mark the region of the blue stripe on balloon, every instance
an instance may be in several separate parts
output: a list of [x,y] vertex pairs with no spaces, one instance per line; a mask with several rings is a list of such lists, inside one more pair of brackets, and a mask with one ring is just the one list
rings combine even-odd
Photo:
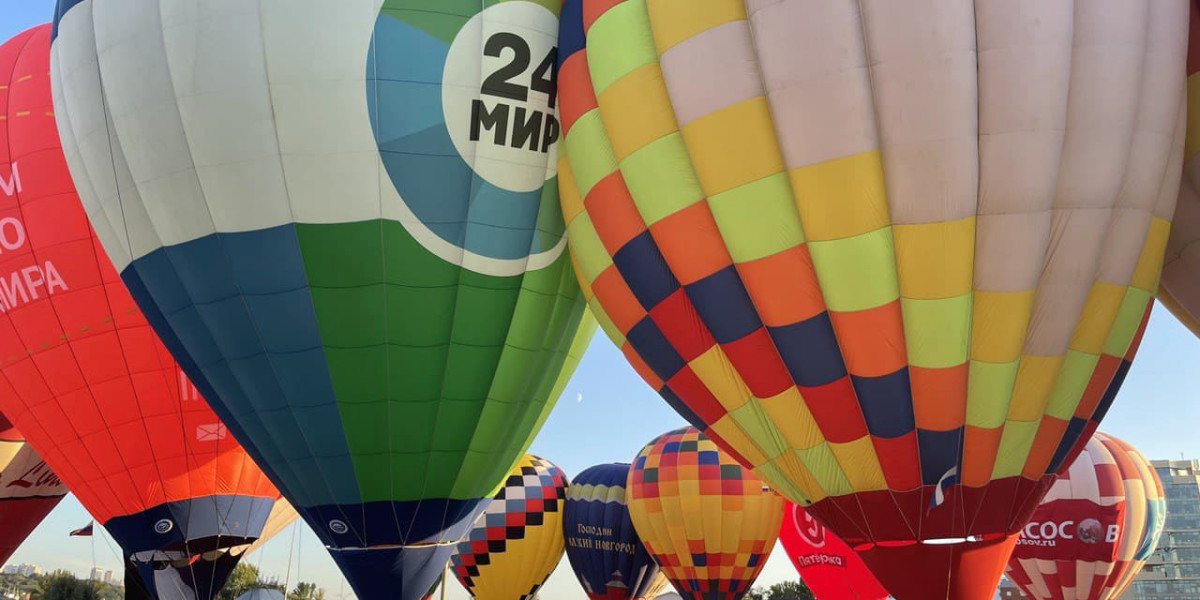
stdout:
[[914,431],[915,425],[909,382],[908,367],[903,367],[894,372],[876,377],[863,377],[851,375],[851,380],[869,432],[875,436],[883,438],[895,438]]
[[940,431],[921,429],[917,429],[917,443],[920,460],[922,485],[936,485],[941,478],[951,469],[957,467],[959,463],[959,452],[962,442],[963,428],[959,427],[948,431]]
[[185,357],[182,367],[253,457],[285,488],[296,507],[359,502],[360,496],[319,334],[294,225],[286,225],[258,231],[216,234],[155,251],[134,261],[122,275],[138,302],[175,356]]

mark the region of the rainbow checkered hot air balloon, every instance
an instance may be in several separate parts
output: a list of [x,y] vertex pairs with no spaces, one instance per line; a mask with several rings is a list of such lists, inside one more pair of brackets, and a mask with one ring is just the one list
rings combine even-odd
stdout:
[[685,600],[739,600],[746,595],[764,566],[777,538],[783,514],[784,501],[752,473],[720,449],[699,430],[689,427],[668,432],[654,439],[640,451],[629,472],[626,486],[627,502],[634,527],[657,564]]
[[52,69],[62,139],[91,222],[139,306],[229,427],[326,545],[360,598],[418,599],[430,589],[452,551],[537,431],[578,359],[590,333],[568,252],[557,194],[555,58],[558,0],[257,0],[253,2],[181,2],[170,0],[58,0]]
[[856,549],[886,588],[899,599],[990,599],[1020,529],[1054,474],[1071,463],[1106,413],[1156,289],[1178,188],[1185,124],[1184,100],[1188,0],[1140,2],[761,0],[568,0],[561,11],[559,88],[565,147],[559,165],[561,202],[584,294],[606,333],[646,381],[687,420]]

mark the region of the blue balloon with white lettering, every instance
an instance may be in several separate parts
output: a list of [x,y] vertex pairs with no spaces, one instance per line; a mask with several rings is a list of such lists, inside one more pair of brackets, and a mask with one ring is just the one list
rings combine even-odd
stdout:
[[567,557],[576,576],[591,600],[630,600],[654,597],[667,583],[634,529],[626,503],[625,485],[630,466],[624,462],[591,466],[574,478],[568,490],[565,505],[563,523]]

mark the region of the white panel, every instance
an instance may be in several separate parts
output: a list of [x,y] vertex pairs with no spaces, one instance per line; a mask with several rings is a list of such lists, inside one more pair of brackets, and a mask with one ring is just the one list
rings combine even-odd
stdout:
[[978,113],[976,39],[973,3],[968,0],[927,0],[900,2],[877,0],[864,3],[864,21],[891,220],[897,224],[940,222],[973,216],[977,213],[978,171]]
[[382,5],[382,0],[261,0],[262,28],[260,33],[271,85],[272,105],[286,176],[287,186],[295,221],[310,223],[327,223],[359,221],[380,218],[379,155],[368,113],[366,76],[372,31]]
[[[175,176],[171,185],[158,188],[162,194],[188,185],[188,177],[199,183],[201,205],[218,231],[249,231],[281,225],[291,221],[278,148],[263,53],[257,3],[226,0],[159,0],[162,13],[162,46],[170,79],[170,89],[162,94],[173,98],[188,156],[195,170],[194,174]],[[149,203],[163,202],[159,196],[146,195]]]
[[97,51],[105,94],[109,102],[109,112],[130,169],[155,229],[164,243],[172,246],[213,233],[213,227],[199,184],[192,169],[192,159],[180,119],[169,70],[163,50],[163,34],[159,21],[158,0],[128,0],[124,2],[97,2],[93,4]]

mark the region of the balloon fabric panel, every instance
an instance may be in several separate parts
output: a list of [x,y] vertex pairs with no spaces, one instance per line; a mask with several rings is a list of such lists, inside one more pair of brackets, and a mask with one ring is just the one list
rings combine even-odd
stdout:
[[622,462],[589,467],[573,478],[566,500],[563,525],[567,556],[578,580],[591,600],[629,600],[653,598],[667,582],[634,529],[626,501],[626,483],[631,466]]
[[32,532],[69,491],[10,423],[0,414],[0,563],[5,563]]
[[787,501],[779,537],[780,543],[795,567],[801,578],[818,600],[885,600],[889,594],[872,575],[868,568],[852,549],[797,505]]
[[630,514],[636,529],[649,551],[678,592],[687,600],[739,600],[749,591],[774,546],[782,518],[783,500],[694,427],[667,432],[653,440],[639,453],[630,472],[626,488]]
[[560,468],[541,458],[527,454],[511,472],[504,484],[451,557],[451,568],[459,581],[476,600],[528,600],[535,597],[541,586],[561,560],[564,547],[562,531],[564,501],[569,481]]
[[1158,299],[1176,318],[1196,335],[1200,335],[1200,249],[1195,243],[1200,237],[1200,164],[1196,157],[1200,152],[1200,120],[1194,116],[1200,113],[1200,2],[1191,0],[1190,28],[1187,68],[1187,101],[1188,119],[1184,155],[1184,170],[1164,263],[1161,285],[1158,290]]
[[[890,542],[976,537],[996,547],[989,555],[973,549],[974,561],[997,578],[1012,537],[1046,485],[1041,478],[1069,465],[1111,403],[1110,388],[1153,299],[1173,208],[1184,121],[1182,101],[1186,2],[1128,5],[1119,18],[1091,5],[995,4],[973,11],[970,3],[934,2],[917,8],[892,4],[715,1],[700,7],[659,0],[565,2],[560,37],[560,100],[565,142],[559,165],[561,202],[584,294],[605,331],[635,368],[681,415],[852,544]],[[922,562],[931,580],[955,573],[943,563]],[[1119,68],[1090,56],[1101,47],[1121,57]],[[1122,114],[1129,128],[1113,127],[1097,114]],[[894,576],[917,581],[911,562]],[[957,553],[962,544],[928,553]],[[1162,60],[1143,64],[1143,52]],[[1128,151],[1144,141],[1149,152]],[[980,582],[973,596],[993,588]]]
[[[454,541],[460,539],[534,435],[573,368],[571,345],[586,343],[584,307],[566,249],[552,156],[559,133],[552,82],[558,2],[437,0],[268,0],[254,4],[177,4],[164,1],[60,0],[53,51],[57,109],[90,220],[139,304],[201,390],[322,540],[362,597],[397,593],[412,600],[431,586]],[[521,86],[524,100],[499,99],[484,85],[514,52],[526,52],[530,65],[507,83]],[[129,52],[98,52],[118,39]],[[496,121],[505,113],[504,144]]]
[[[219,570],[196,579],[193,556],[256,540],[278,492],[229,433],[168,352],[133,301],[89,225],[65,162],[52,103],[50,67],[51,25],[29,30],[0,47],[0,161],[0,238],[0,377],[0,408],[90,512],[110,532],[143,575],[183,578],[157,594],[192,594],[207,599],[237,560],[224,561]],[[169,563],[187,567],[156,569]]]

